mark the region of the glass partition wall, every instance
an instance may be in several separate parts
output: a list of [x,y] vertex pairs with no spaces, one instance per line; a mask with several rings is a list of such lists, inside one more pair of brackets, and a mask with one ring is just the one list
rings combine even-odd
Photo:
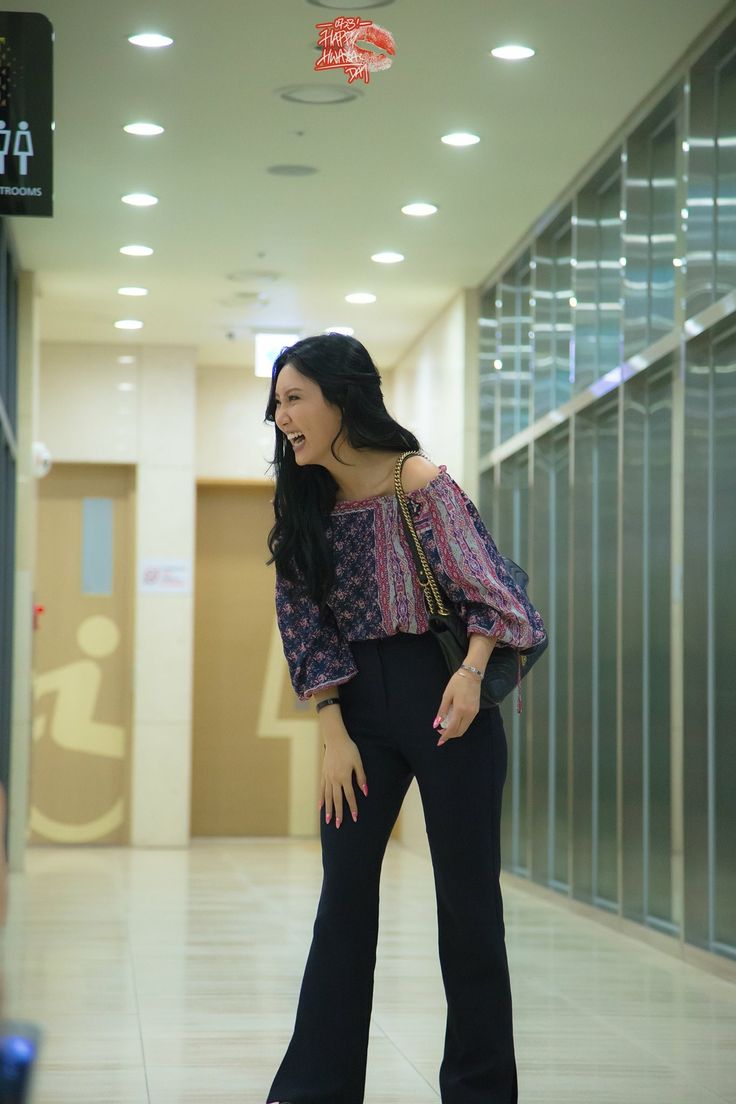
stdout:
[[502,705],[509,744],[509,772],[503,810],[503,863],[507,869],[583,901],[719,954],[736,958],[736,759],[729,743],[736,711],[736,590],[730,577],[736,557],[736,22],[714,31],[709,44],[603,153],[590,176],[554,208],[520,247],[516,258],[488,281],[480,294],[480,505],[502,551],[527,567],[530,596],[544,616],[551,643],[544,659],[524,683],[524,711],[518,715],[511,699]]

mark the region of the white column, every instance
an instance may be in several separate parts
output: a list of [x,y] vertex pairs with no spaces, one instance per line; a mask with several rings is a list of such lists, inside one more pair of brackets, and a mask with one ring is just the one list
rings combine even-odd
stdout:
[[[136,594],[135,601],[131,840],[133,846],[187,846],[189,841],[190,809],[193,623],[196,484],[195,473],[196,384],[195,350],[188,347],[144,347],[139,355],[139,431],[136,506]],[[189,564],[192,583],[191,593],[141,593],[141,564],[148,559],[184,560]]]

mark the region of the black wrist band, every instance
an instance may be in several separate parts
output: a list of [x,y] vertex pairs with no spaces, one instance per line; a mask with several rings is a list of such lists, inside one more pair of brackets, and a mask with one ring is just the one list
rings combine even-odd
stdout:
[[328,705],[333,704],[339,704],[340,700],[338,697],[331,697],[323,700],[317,703],[316,710],[318,712],[323,708]]

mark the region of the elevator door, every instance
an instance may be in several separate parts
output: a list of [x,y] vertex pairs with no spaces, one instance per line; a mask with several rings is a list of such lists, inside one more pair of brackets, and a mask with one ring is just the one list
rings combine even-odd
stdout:
[[316,833],[318,824],[316,798],[317,734],[313,708],[296,702],[276,625],[274,595],[275,567],[265,564],[270,555],[266,541],[273,522],[272,488],[237,484],[202,483],[198,486],[192,742],[192,836],[272,836]]

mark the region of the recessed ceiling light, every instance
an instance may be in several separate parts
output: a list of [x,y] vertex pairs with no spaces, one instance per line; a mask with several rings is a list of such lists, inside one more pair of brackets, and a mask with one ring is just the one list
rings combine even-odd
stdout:
[[399,263],[405,259],[403,255],[397,252],[386,251],[376,253],[371,256],[371,260],[378,263],[389,264]]
[[158,124],[143,122],[137,122],[123,126],[124,131],[131,134],[142,136],[152,136],[159,135],[164,132],[164,128]]
[[336,333],[341,334],[347,336],[353,336],[354,332],[354,329],[350,327],[338,326],[332,326],[324,330],[325,333]]
[[148,293],[148,288],[129,286],[127,287],[122,287],[118,288],[118,294],[126,296],[137,297],[146,296]]
[[143,326],[143,322],[139,320],[127,319],[119,320],[114,323],[115,327],[122,330],[140,330]]
[[131,382],[126,381],[118,383],[117,387],[119,391],[126,392],[130,392],[135,390],[135,384]]
[[352,304],[369,304],[376,301],[376,296],[371,293],[363,292],[358,292],[354,293],[351,293],[345,296],[346,301]]
[[140,207],[146,207],[155,205],[159,202],[157,197],[144,193],[131,193],[121,197],[123,202],[129,205]]
[[470,133],[462,132],[456,132],[442,136],[441,140],[443,143],[451,146],[460,147],[470,146],[479,143],[480,139],[479,136]]
[[136,363],[137,358],[132,355],[117,356],[117,363],[124,365],[130,365]]
[[134,45],[150,49],[156,49],[169,46],[173,43],[173,39],[167,36],[157,33],[143,33],[139,34],[128,36],[128,41]]
[[319,170],[315,167],[307,165],[293,164],[278,164],[267,167],[267,172],[274,175],[293,177],[298,177],[316,174]]
[[292,85],[279,88],[275,90],[282,98],[290,102],[314,105],[325,105],[345,103],[356,99],[363,93],[354,86],[344,85],[336,85],[317,84],[313,85]]
[[131,244],[131,245],[122,246],[119,253],[130,256],[150,256],[154,252],[152,248],[144,245]]
[[494,57],[505,60],[522,60],[534,56],[535,51],[528,47],[517,45],[508,45],[495,48],[490,52]]
[[406,205],[401,208],[402,213],[412,216],[419,217],[427,216],[435,213],[438,209],[436,206],[428,203],[419,202]]

